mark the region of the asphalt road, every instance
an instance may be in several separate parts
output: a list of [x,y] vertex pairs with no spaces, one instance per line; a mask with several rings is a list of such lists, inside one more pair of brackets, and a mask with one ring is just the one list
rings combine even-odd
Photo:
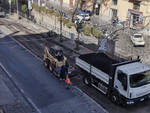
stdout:
[[31,99],[31,100],[41,112],[46,113],[96,113],[102,113],[104,112],[99,105],[92,101],[85,95],[80,92],[72,90],[67,90],[66,91],[64,82],[62,80],[61,82],[49,72],[49,70],[45,68],[40,60],[36,59],[36,57],[30,54],[27,50],[23,48],[10,38],[10,37],[7,36],[3,38],[0,38],[0,63],[2,64],[2,68],[9,73],[12,78],[16,83],[19,88],[23,90],[24,94],[28,96],[27,97]]
[[[105,108],[108,112],[113,113],[149,113],[150,109],[149,105],[150,103],[150,101],[144,102],[140,104],[128,108],[124,108],[120,106],[118,106],[112,103],[108,98],[92,87],[89,87],[83,84],[82,77],[83,76],[79,74],[78,76],[72,78],[74,85],[75,85],[87,94],[92,98],[99,104]],[[13,37],[19,41],[34,53],[41,58],[42,58],[43,45],[46,43],[48,43],[49,45],[53,45],[56,44],[51,41],[52,40],[45,39],[42,37],[40,37],[44,34],[38,34],[30,33],[30,34],[14,36]],[[146,39],[146,46],[144,47],[133,47],[133,45],[130,40],[129,36],[122,34],[120,35],[120,39],[121,40],[117,41],[117,48],[120,50],[117,50],[124,53],[122,54],[131,54],[129,53],[135,54],[138,50],[139,52],[144,50],[147,51],[146,56],[149,57],[148,53],[149,49],[148,43],[149,41],[149,39]],[[71,61],[73,62],[72,58],[71,59],[68,57],[72,57],[72,54],[67,50],[66,51],[64,47],[64,50],[65,56],[66,54],[69,59],[69,63]],[[41,39],[39,40],[35,40],[36,38]],[[148,57],[146,60],[149,61]],[[52,38],[54,38],[53,36]],[[87,46],[89,46],[88,44]],[[143,55],[142,53],[141,55]]]

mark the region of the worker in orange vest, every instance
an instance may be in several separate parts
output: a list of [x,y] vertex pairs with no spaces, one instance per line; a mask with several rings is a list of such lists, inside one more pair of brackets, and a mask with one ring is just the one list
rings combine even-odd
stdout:
[[68,75],[67,74],[65,82],[66,84],[66,89],[70,89],[71,85],[72,84]]

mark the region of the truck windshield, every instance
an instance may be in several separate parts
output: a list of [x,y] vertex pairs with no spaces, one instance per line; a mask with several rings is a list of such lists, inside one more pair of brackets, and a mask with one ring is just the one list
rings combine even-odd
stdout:
[[149,83],[150,83],[150,71],[147,71],[142,73],[131,75],[130,78],[130,85],[132,88],[139,87],[143,85],[145,85]]

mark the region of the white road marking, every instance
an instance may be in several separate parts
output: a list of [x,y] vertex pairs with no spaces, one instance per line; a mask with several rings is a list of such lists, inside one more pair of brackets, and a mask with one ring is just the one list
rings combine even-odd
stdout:
[[[24,89],[19,88],[17,83],[14,81],[14,82],[18,88],[24,96],[28,101],[34,108],[38,113],[42,113],[40,110],[33,102],[30,98],[26,96],[23,90]],[[10,78],[12,78],[12,76],[2,64],[0,61],[0,65]]]
[[12,76],[0,62],[0,65],[10,78],[12,77]]

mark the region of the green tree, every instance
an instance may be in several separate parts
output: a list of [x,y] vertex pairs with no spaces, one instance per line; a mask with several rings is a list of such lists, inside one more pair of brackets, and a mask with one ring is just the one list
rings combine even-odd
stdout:
[[5,3],[8,4],[8,0],[5,0]]
[[28,12],[27,11],[27,5],[25,3],[24,6],[23,4],[21,8],[24,13]]
[[16,0],[12,0],[12,4],[15,5],[16,4]]

